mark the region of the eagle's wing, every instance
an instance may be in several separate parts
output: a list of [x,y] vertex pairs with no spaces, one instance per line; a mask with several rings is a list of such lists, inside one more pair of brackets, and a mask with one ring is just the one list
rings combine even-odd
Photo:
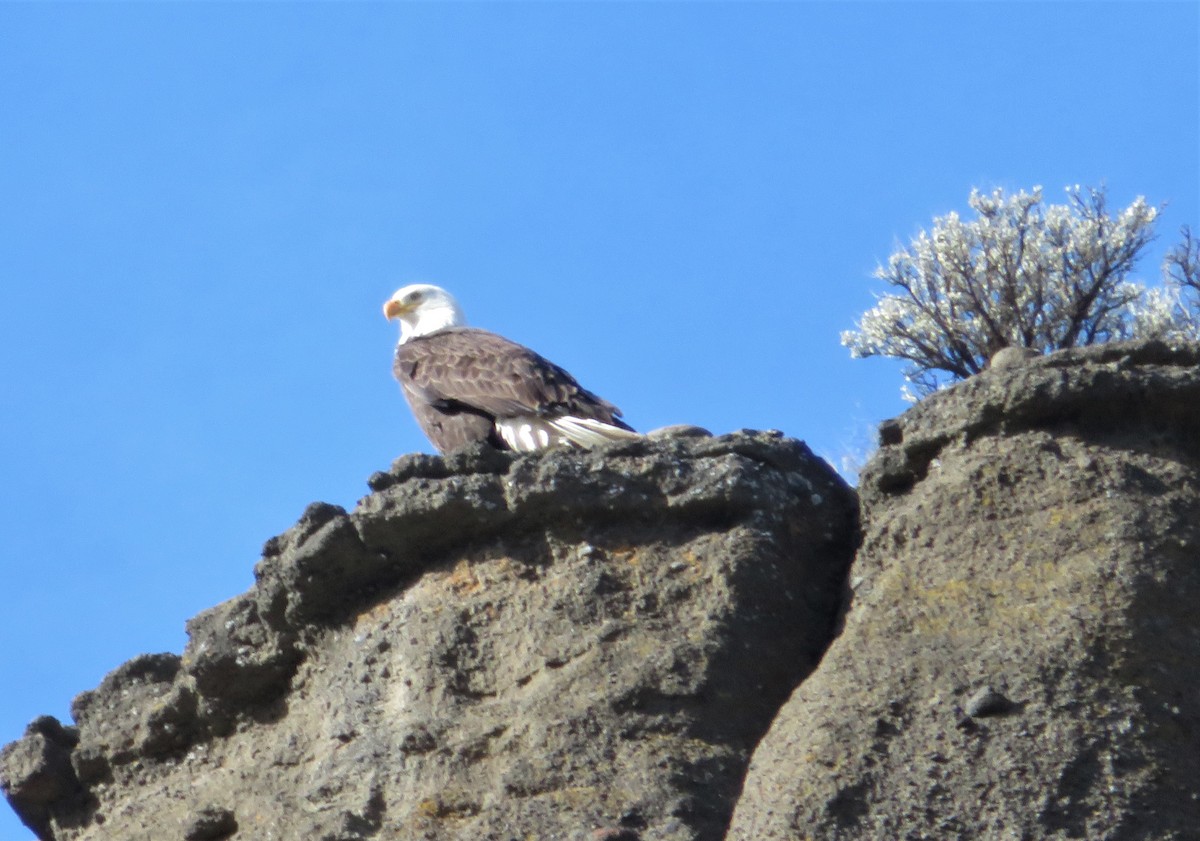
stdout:
[[395,361],[396,376],[414,396],[445,412],[461,411],[501,418],[521,416],[551,417],[568,414],[625,427],[618,408],[586,390],[567,372],[530,349],[488,331],[472,328],[453,328],[410,340],[398,346]]

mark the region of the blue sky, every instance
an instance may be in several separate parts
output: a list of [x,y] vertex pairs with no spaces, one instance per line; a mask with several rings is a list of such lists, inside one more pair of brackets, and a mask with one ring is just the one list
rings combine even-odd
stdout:
[[[471,321],[534,347],[619,406],[638,429],[689,421],[717,431],[779,427],[835,462],[869,444],[872,424],[903,411],[898,363],[851,359],[837,339],[873,301],[872,268],[938,214],[965,209],[970,189],[1044,187],[1056,202],[1067,184],[1107,184],[1115,208],[1141,194],[1166,206],[1143,277],[1151,281],[1180,224],[1200,225],[1200,7],[1195,3],[442,3],[96,3],[0,4],[0,329],[3,333],[0,410],[0,743],[14,739],[38,713],[68,718],[69,700],[126,659],[144,651],[182,651],[186,618],[249,587],[262,541],[288,527],[314,499],[350,506],[367,491],[364,479],[404,452],[428,450],[389,374],[396,329],[379,315],[384,298],[409,281],[438,282],[458,295]],[[0,839],[30,838],[7,809],[0,809]]]

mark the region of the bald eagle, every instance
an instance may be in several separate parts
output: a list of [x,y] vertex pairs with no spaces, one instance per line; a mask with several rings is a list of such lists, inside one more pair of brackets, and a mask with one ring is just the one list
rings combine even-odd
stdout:
[[425,283],[401,287],[383,306],[385,318],[400,320],[401,336],[395,352],[393,371],[420,427],[439,451],[446,453],[483,440],[500,449],[528,452],[556,445],[587,447],[604,442],[639,437],[622,419],[618,408],[580,386],[568,372],[527,348],[491,332],[466,326],[462,309],[454,297],[444,289]]

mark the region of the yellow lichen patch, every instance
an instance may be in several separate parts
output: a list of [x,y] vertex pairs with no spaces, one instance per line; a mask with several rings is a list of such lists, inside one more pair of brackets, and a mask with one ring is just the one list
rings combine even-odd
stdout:
[[995,627],[1013,624],[1022,625],[1042,623],[1047,617],[1063,616],[1080,609],[1082,603],[1077,593],[1087,583],[1079,574],[1082,567],[1071,564],[1069,558],[1007,566],[995,576],[978,574],[969,579],[953,579],[934,585],[908,580],[905,587],[908,597],[922,607],[911,626],[914,633],[932,635],[954,634],[956,627],[969,634],[977,633],[980,626]]
[[437,800],[430,797],[419,802],[414,810],[419,816],[427,818],[435,818],[440,816],[441,808],[441,803]]
[[383,601],[360,613],[355,618],[355,629],[358,630],[365,626],[376,626],[393,617],[394,611],[394,605],[388,601]]
[[539,796],[548,798],[560,808],[582,809],[596,802],[601,795],[595,786],[572,786],[542,792]]
[[492,560],[498,575],[503,578],[509,579],[520,576],[528,570],[527,565],[512,558],[506,555]]
[[700,572],[702,568],[701,561],[694,551],[690,549],[686,549],[678,554],[678,560],[687,565],[690,571],[696,573]]
[[948,602],[957,604],[969,597],[973,589],[964,579],[951,579],[938,585],[931,586],[921,589],[921,596],[927,601],[935,604]]
[[468,595],[477,592],[483,588],[483,583],[474,570],[472,565],[468,560],[464,559],[458,562],[445,580],[446,585],[460,595]]
[[615,562],[625,564],[636,567],[641,565],[641,552],[639,548],[635,547],[629,547],[627,548],[616,548],[608,550],[607,555]]
[[474,816],[480,811],[480,805],[466,799],[448,798],[443,795],[438,797],[426,798],[418,802],[414,810],[415,816],[429,820],[445,820],[462,819]]

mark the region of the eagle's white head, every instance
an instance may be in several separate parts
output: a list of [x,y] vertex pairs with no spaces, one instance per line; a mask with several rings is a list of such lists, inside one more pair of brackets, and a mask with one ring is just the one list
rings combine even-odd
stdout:
[[420,336],[424,336],[442,329],[465,325],[465,316],[456,299],[446,290],[430,284],[412,284],[398,290],[384,303],[383,312],[387,319],[399,319],[401,327],[401,343]]

